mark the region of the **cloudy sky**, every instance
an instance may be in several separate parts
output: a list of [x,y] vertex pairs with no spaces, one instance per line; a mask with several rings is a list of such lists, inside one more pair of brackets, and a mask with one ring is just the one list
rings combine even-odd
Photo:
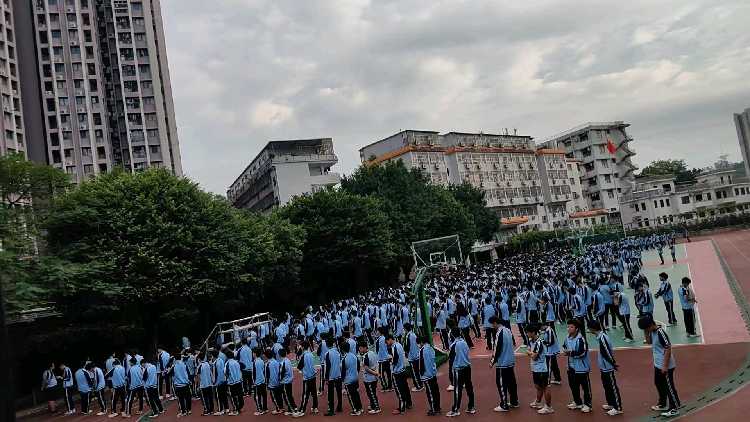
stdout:
[[349,174],[359,163],[358,148],[405,128],[495,132],[507,127],[540,139],[588,121],[623,120],[629,123],[638,166],[660,158],[685,158],[690,166],[707,166],[724,152],[734,160],[741,159],[731,114],[750,106],[750,3],[746,0],[630,0],[626,2],[597,1],[365,0],[162,0],[169,59],[185,173],[207,189],[222,194],[268,140],[332,137],[340,160],[337,171]]

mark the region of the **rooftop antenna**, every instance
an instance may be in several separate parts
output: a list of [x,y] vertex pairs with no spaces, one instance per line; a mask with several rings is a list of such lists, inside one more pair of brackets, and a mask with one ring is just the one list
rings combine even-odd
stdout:
[[514,135],[515,137],[517,134],[517,129],[515,128],[513,129]]

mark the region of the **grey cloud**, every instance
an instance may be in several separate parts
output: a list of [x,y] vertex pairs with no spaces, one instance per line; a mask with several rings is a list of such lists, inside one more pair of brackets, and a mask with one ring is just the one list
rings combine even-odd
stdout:
[[750,7],[743,1],[636,1],[615,3],[590,0],[578,2],[550,0],[541,2],[360,0],[303,1],[191,0],[162,0],[184,167],[188,175],[212,191],[221,193],[269,139],[332,136],[340,158],[339,171],[350,172],[359,164],[358,148],[403,128],[494,131],[506,126],[539,138],[591,120],[622,119],[631,122],[638,164],[684,151],[691,165],[707,165],[715,159],[713,152],[698,154],[705,139],[721,139],[721,146],[737,149],[730,113],[749,105],[750,37],[744,26],[750,18]]

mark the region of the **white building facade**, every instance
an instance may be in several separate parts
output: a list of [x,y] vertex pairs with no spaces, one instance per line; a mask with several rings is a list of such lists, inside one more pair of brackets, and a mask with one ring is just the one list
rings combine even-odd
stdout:
[[[634,180],[634,171],[638,168],[632,163],[631,158],[636,153],[628,146],[632,139],[625,130],[630,125],[621,121],[611,122],[593,122],[582,125],[545,139],[540,145],[545,148],[562,149],[568,158],[580,160],[581,164],[581,173],[580,178],[583,194],[586,199],[589,209],[605,209],[611,214],[619,214],[619,196],[629,190]],[[610,152],[609,147],[610,141],[615,153]]]
[[340,175],[331,171],[331,167],[337,163],[338,159],[334,152],[332,138],[317,138],[313,139],[278,141],[269,142],[228,189],[227,197],[233,206],[266,213],[275,207],[288,203],[293,197],[314,192],[340,183]]
[[698,175],[696,183],[686,184],[675,183],[674,177],[653,177],[637,179],[632,192],[622,196],[623,222],[627,228],[651,227],[674,224],[687,223],[729,214],[746,212],[750,211],[750,181],[744,176],[733,170],[717,170]]
[[532,229],[547,230],[568,225],[568,214],[580,208],[582,195],[578,174],[578,161],[566,159],[564,151],[551,149],[537,150],[531,137],[522,135],[451,132],[442,135],[434,131],[405,130],[359,149],[362,163],[376,165],[391,161],[401,161],[408,167],[421,169],[428,174],[433,183],[442,185],[468,183],[484,190],[487,206],[495,211],[506,226],[516,230],[527,230]]

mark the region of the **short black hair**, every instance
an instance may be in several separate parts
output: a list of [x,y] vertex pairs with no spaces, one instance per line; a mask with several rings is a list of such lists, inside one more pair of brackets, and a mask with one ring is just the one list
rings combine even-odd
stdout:
[[649,315],[645,315],[638,320],[638,325],[639,329],[644,330],[654,325],[655,323],[653,317]]
[[539,325],[537,324],[531,323],[533,324],[528,324],[525,328],[525,332],[530,333],[538,333],[539,331]]
[[683,283],[681,284],[687,285],[691,284],[691,279],[687,277],[683,277],[681,281]]

